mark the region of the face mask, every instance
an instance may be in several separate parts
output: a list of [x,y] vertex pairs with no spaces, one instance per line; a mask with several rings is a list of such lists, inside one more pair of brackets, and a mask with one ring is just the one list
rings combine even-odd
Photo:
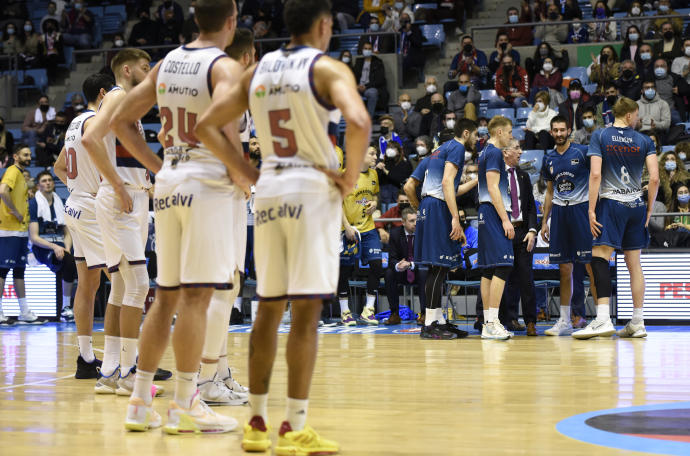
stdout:
[[512,64],[505,64],[504,63],[503,68],[505,72],[510,72],[512,69]]
[[426,89],[427,93],[435,93],[437,89],[436,85],[432,84],[430,84],[426,86]]
[[472,158],[472,153],[466,150],[464,158],[465,162],[467,162],[471,160]]
[[685,55],[689,57],[690,57],[690,47],[685,47]]
[[442,112],[443,112],[444,107],[443,103],[432,103],[432,111],[437,114],[439,114]]
[[473,53],[473,48],[472,44],[468,44],[470,43],[464,45],[463,50],[466,55],[469,55]]
[[535,105],[539,111],[541,111],[545,110],[545,104],[543,102],[539,101],[535,103]]
[[559,14],[556,12],[552,12],[550,13],[549,14],[549,18],[554,21],[558,19]]
[[686,153],[684,152],[679,152],[678,155],[681,161],[685,161],[686,159]]
[[49,110],[49,105],[45,105],[41,104],[43,105],[39,105],[39,109],[43,112],[45,113],[46,112]]
[[468,92],[469,88],[469,86],[464,85],[460,85],[459,87],[459,91],[464,94],[466,94]]
[[581,26],[581,23],[577,22],[574,22],[573,25],[574,30],[579,30]]
[[348,64],[351,62],[351,58],[346,56],[345,55],[342,59],[342,62]]
[[594,119],[592,118],[587,118],[583,119],[583,125],[587,128],[592,128],[594,125]]
[[668,41],[672,40],[674,36],[673,32],[671,31],[665,31],[663,35],[665,40]]
[[650,60],[652,56],[651,53],[645,52],[643,53],[641,53],[640,56],[642,60],[646,61]]
[[407,101],[403,101],[402,103],[401,101],[401,108],[406,111],[410,110],[411,106],[411,102]]
[[32,26],[30,25],[25,25],[24,27],[24,31],[28,33],[30,33],[32,30]]
[[622,71],[622,74],[625,79],[628,79],[632,78],[633,74],[633,70],[629,69],[626,69]]
[[488,127],[486,126],[479,126],[478,129],[478,134],[484,136],[488,135]]
[[84,109],[84,105],[82,104],[78,104],[75,106],[75,110],[78,111],[80,111]]
[[569,97],[570,95],[571,100],[579,100],[581,96],[581,92],[578,90],[573,90],[572,92],[571,90]]
[[613,95],[605,97],[609,107],[612,107],[615,103],[617,99],[617,96]]
[[194,15],[195,11],[195,8],[191,6],[189,8],[189,13],[190,15]]
[[628,36],[630,41],[632,42],[636,42],[639,38],[639,34],[635,33],[630,33]]
[[371,57],[373,53],[372,50],[368,49],[366,49],[362,51],[362,55],[365,57]]
[[379,25],[378,23],[374,23],[370,25],[370,29],[372,32],[376,32],[379,31]]
[[397,150],[393,148],[387,148],[386,153],[386,157],[389,158],[395,158],[397,155]]
[[690,194],[680,194],[676,196],[678,197],[677,198],[679,202],[679,203],[684,204],[688,204],[686,203],[690,202]]
[[394,5],[395,9],[400,10],[403,8],[404,4],[401,2],[396,2]]
[[596,10],[596,14],[598,18],[602,18],[605,17],[606,12],[604,8],[597,8]]
[[398,206],[400,210],[401,211],[412,206],[410,204],[409,202],[400,202],[402,203],[398,203],[397,207]]
[[659,68],[655,68],[654,72],[656,77],[659,78],[664,78],[666,75],[666,69],[665,69],[661,67],[657,67]]
[[547,62],[548,63],[544,63],[543,68],[545,71],[549,72],[553,69],[553,65],[552,64]]
[[472,180],[477,179],[478,176],[477,173],[469,173],[468,176],[469,179]]
[[124,45],[124,41],[120,39],[114,41],[114,45],[117,47],[122,47]]
[[543,57],[547,56],[549,52],[548,48],[540,48],[539,51],[540,56]]
[[655,89],[651,88],[644,90],[644,96],[649,100],[653,99],[655,97],[656,93]]
[[381,125],[380,130],[381,135],[387,135],[389,131],[389,128],[385,126],[382,126]]
[[640,15],[641,11],[640,8],[635,6],[631,10],[631,14],[634,15]]
[[427,154],[428,152],[427,148],[424,146],[423,146],[420,145],[416,147],[416,152],[417,150],[418,155],[423,156]]
[[454,119],[450,119],[446,121],[446,127],[449,129],[453,129],[455,125],[455,121]]
[[14,28],[8,28],[7,30],[7,34],[9,35],[13,35],[15,32]]
[[509,22],[513,24],[517,23],[519,19],[517,15],[509,15],[508,20],[509,18]]
[[676,169],[676,165],[675,161],[667,161],[664,166],[667,171],[673,171]]
[[659,5],[658,8],[659,11],[663,13],[667,12],[669,9],[670,8],[666,5]]

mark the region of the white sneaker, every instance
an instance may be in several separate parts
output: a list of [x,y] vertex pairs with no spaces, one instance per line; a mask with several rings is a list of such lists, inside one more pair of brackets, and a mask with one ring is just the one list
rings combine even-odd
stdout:
[[198,392],[192,400],[192,404],[189,409],[185,409],[179,406],[175,401],[171,401],[168,411],[168,422],[163,429],[167,434],[187,434],[191,433],[195,434],[206,433],[223,433],[232,431],[237,427],[238,423],[234,418],[225,416],[218,414],[212,410],[199,398]]
[[484,324],[481,335],[481,339],[487,339],[506,340],[511,337],[510,333],[506,330],[500,322],[496,321],[497,322],[489,322]]
[[243,393],[242,394],[236,393],[227,386],[224,382],[220,380],[216,374],[213,379],[198,384],[198,390],[200,399],[209,405],[225,405],[234,406],[246,404],[248,401],[248,395]]
[[9,326],[13,325],[14,322],[4,315],[4,314],[1,309],[0,312],[0,326]]
[[[115,393],[120,396],[131,396],[134,387],[135,375],[135,368],[133,368],[124,377],[120,374],[119,378],[117,381],[117,388]],[[151,393],[153,397],[162,395],[165,389],[156,385],[152,385]]]
[[549,336],[558,336],[571,335],[573,332],[572,322],[570,320],[566,321],[561,319],[559,319],[553,327],[544,331],[545,334]]
[[30,309],[25,313],[23,313],[18,316],[18,324],[35,325],[40,325],[45,323],[45,320],[40,320]]
[[249,389],[241,384],[232,377],[231,369],[228,369],[228,375],[220,380],[229,388],[229,389],[236,393],[241,394],[248,395]]
[[115,394],[118,387],[119,367],[117,367],[110,376],[104,376],[100,368],[98,368],[100,375],[94,388],[94,392],[97,394]]
[[634,324],[632,320],[627,323],[625,327],[615,333],[620,337],[623,338],[642,338],[648,336],[643,322],[638,324]]
[[606,336],[611,336],[616,333],[615,327],[613,325],[609,317],[603,321],[596,319],[592,321],[584,328],[578,331],[572,332],[572,337],[579,339],[588,339],[599,336],[608,337]]
[[125,423],[125,429],[132,431],[146,431],[162,426],[162,421],[161,416],[153,409],[152,405],[147,405],[142,399],[133,397],[129,401]]

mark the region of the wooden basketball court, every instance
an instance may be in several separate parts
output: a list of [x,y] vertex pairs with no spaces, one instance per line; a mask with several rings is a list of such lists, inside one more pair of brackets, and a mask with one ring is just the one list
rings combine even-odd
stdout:
[[[628,451],[583,442],[564,436],[555,428],[560,421],[585,412],[652,404],[673,404],[690,400],[690,332],[677,328],[651,329],[647,340],[608,339],[579,341],[566,337],[518,337],[506,342],[480,340],[475,330],[468,339],[457,341],[424,341],[414,334],[321,334],[320,353],[312,388],[308,422],[322,434],[339,442],[344,455],[591,455],[632,454]],[[94,380],[75,380],[76,336],[72,325],[51,324],[47,326],[0,329],[0,455],[41,455],[229,455],[240,454],[241,431],[213,436],[166,436],[159,430],[146,433],[127,433],[122,426],[127,398],[93,395]],[[276,429],[284,417],[286,368],[284,358],[285,334],[281,337],[269,405],[271,423]],[[232,333],[229,337],[228,355],[241,383],[246,384],[247,333]],[[168,391],[154,403],[163,418],[175,384],[171,380],[161,383]],[[249,407],[223,407],[221,412],[235,417],[243,424],[248,417]],[[174,369],[172,352],[168,348],[161,367]],[[103,332],[94,333],[94,347],[103,347]],[[669,454],[664,440],[658,440],[658,453]],[[684,423],[690,434],[690,421]]]

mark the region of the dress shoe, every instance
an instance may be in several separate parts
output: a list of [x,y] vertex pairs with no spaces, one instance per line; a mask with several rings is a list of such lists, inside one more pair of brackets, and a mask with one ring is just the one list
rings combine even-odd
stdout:
[[416,322],[417,324],[417,326],[425,326],[425,314],[423,313],[419,313],[421,314],[418,314]]
[[586,319],[580,316],[573,316],[572,319],[572,327],[575,328],[580,329],[586,327],[587,324]]
[[525,325],[523,325],[517,320],[513,320],[510,322],[510,326],[513,328],[508,330],[517,331],[523,331],[526,329]]
[[390,317],[383,323],[386,325],[397,325],[401,324],[401,319],[398,313],[391,313]]
[[484,322],[483,318],[477,318],[474,323],[474,329],[480,331],[481,333]]
[[537,316],[537,321],[548,321],[549,319],[544,310],[540,310]]
[[537,336],[538,334],[536,328],[535,323],[531,322],[527,324],[526,336]]

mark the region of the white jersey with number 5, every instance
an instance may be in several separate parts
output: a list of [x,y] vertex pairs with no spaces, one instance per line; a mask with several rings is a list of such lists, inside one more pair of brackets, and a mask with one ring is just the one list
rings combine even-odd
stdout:
[[338,169],[338,159],[334,146],[334,140],[337,133],[337,123],[331,120],[340,116],[335,106],[331,106],[317,94],[314,84],[313,74],[315,62],[325,55],[320,50],[305,46],[298,46],[291,48],[283,48],[265,55],[258,64],[251,82],[249,96],[249,104],[262,152],[262,171],[274,167],[311,167],[316,166],[331,169]]
[[67,172],[67,186],[71,194],[82,196],[88,195],[95,196],[98,191],[100,180],[100,175],[95,165],[82,144],[82,139],[84,131],[84,126],[87,120],[95,115],[95,111],[87,110],[72,120],[67,130],[64,143]]

